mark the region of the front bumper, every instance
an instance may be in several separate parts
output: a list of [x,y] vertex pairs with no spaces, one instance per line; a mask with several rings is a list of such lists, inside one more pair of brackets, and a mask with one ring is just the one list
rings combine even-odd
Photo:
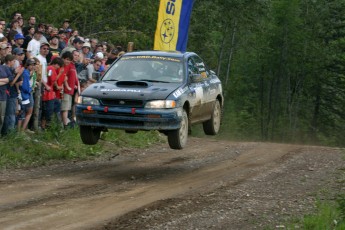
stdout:
[[182,113],[182,108],[166,109],[153,109],[137,108],[117,107],[95,106],[90,106],[77,104],[76,109],[77,123],[80,125],[98,127],[113,129],[138,130],[174,130],[180,128],[180,124]]

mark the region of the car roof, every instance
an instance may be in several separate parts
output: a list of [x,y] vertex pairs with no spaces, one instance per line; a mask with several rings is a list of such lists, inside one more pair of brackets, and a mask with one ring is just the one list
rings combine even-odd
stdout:
[[132,52],[129,52],[124,54],[123,56],[136,56],[140,55],[157,56],[159,56],[171,57],[180,58],[189,56],[194,53],[190,52],[186,52],[182,53],[178,51],[136,51]]

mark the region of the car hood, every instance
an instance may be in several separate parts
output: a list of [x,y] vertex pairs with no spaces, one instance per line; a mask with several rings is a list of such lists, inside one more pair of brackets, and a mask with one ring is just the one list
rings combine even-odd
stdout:
[[161,100],[165,99],[172,93],[181,86],[181,83],[160,83],[140,81],[119,81],[115,82],[105,82],[95,83],[91,85],[84,90],[81,95],[100,99],[126,99],[149,100]]

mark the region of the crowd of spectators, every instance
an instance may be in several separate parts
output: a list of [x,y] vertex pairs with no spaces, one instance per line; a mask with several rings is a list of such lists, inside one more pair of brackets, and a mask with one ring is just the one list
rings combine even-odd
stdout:
[[25,24],[21,13],[15,11],[9,23],[0,18],[0,130],[2,136],[14,131],[31,133],[38,130],[48,129],[54,117],[65,128],[72,127],[75,123],[74,105],[78,96],[82,90],[90,84],[96,82],[98,77],[124,52],[120,46],[114,46],[105,42],[101,42],[96,38],[86,38],[80,35],[78,29],[70,27],[70,20],[66,19],[57,27],[51,24],[37,23],[35,16],[30,16]]

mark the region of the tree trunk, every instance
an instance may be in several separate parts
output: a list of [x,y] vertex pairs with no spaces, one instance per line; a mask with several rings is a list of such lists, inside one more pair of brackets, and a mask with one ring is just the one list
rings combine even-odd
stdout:
[[231,65],[232,56],[234,51],[235,37],[237,29],[237,21],[235,21],[232,34],[231,46],[229,54],[227,70],[226,75],[225,85],[227,85],[229,78],[230,71]]

